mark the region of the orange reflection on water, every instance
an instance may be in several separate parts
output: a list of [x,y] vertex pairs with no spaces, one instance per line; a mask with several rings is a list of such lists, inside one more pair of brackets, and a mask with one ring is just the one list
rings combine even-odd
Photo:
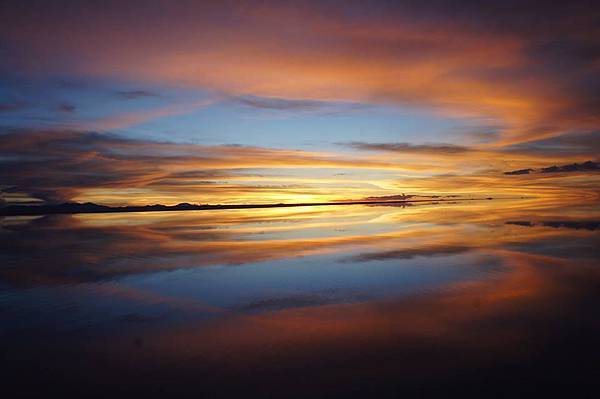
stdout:
[[[250,392],[292,396],[377,394],[462,393],[465,389],[510,391],[526,378],[549,388],[558,381],[591,387],[595,355],[600,354],[596,339],[600,326],[594,312],[600,300],[600,273],[597,250],[600,214],[596,201],[580,204],[531,198],[512,200],[442,202],[409,206],[329,206],[296,208],[83,215],[3,219],[3,266],[0,271],[4,292],[0,297],[9,345],[5,353],[13,367],[7,373],[20,379],[31,364],[41,365],[36,378],[51,381],[47,369],[68,377],[74,386],[92,386],[101,390],[124,387],[136,393],[168,392],[172,394],[240,395]],[[574,358],[579,362],[565,371],[564,365]]]

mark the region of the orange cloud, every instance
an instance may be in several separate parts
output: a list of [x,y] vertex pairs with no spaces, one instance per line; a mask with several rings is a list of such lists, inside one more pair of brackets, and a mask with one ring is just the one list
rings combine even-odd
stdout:
[[0,33],[9,43],[11,65],[38,73],[68,72],[99,77],[133,78],[154,82],[197,86],[234,96],[254,95],[293,100],[331,100],[385,103],[424,107],[443,114],[473,117],[501,127],[499,140],[487,146],[497,147],[538,140],[577,131],[598,130],[596,86],[599,64],[594,52],[600,37],[593,20],[595,8],[561,5],[546,8],[547,17],[540,17],[537,8],[524,4],[509,12],[500,6],[491,14],[487,8],[472,4],[469,18],[456,13],[443,2],[428,8],[412,5],[366,7],[351,5],[353,13],[345,14],[326,6],[227,2],[218,4],[186,3],[166,7],[146,5],[142,9],[134,5],[111,4],[101,6],[70,7],[46,6],[46,10],[10,8]]
[[[482,196],[520,196],[527,195],[577,198],[595,195],[599,176],[593,171],[571,171],[567,173],[546,173],[531,175],[508,175],[503,172],[515,168],[546,167],[551,158],[544,152],[482,150],[463,147],[352,144],[368,151],[350,152],[303,151],[242,146],[210,146],[153,142],[92,133],[17,131],[0,135],[0,148],[4,155],[0,168],[7,177],[3,183],[6,200],[21,201],[16,193],[26,197],[54,201],[74,200],[113,204],[139,204],[192,202],[211,203],[243,203],[316,202],[355,199],[408,192],[414,194],[438,193],[471,194]],[[581,152],[569,156],[562,154],[555,157],[563,162],[580,160]]]

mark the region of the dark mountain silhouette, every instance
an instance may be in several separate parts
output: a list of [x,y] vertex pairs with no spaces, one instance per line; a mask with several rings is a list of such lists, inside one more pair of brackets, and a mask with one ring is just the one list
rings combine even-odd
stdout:
[[[434,202],[430,199],[420,199],[416,200],[398,199],[393,199],[394,197],[409,198],[414,196],[390,196],[392,200],[361,200],[338,202],[306,203],[250,204],[227,204],[223,205],[219,204],[215,205],[182,203],[175,205],[167,205],[157,204],[153,205],[125,206],[115,207],[97,204],[89,202],[85,203],[70,203],[38,205],[13,205],[0,207],[0,216],[15,216],[59,214],[96,213],[143,212],[168,211],[205,210],[230,209],[274,208],[287,207],[316,206],[351,205],[387,204],[402,203],[429,203]],[[452,201],[449,199],[436,199],[435,202],[446,201]],[[484,198],[471,198],[470,200],[480,200]]]

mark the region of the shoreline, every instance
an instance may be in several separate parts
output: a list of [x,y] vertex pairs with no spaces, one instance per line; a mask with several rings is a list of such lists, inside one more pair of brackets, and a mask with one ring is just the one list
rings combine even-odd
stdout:
[[317,206],[358,205],[402,204],[423,203],[455,202],[460,201],[478,201],[493,200],[494,198],[488,197],[486,198],[436,199],[402,200],[384,201],[371,201],[367,200],[359,201],[335,202],[307,203],[251,204],[209,205],[202,205],[182,204],[169,206],[165,205],[156,205],[113,207],[91,204],[73,204],[51,205],[29,206],[11,206],[4,208],[0,208],[0,216],[31,216],[57,214],[107,213],[153,212],[182,211],[207,210],[223,210],[248,209],[302,207]]

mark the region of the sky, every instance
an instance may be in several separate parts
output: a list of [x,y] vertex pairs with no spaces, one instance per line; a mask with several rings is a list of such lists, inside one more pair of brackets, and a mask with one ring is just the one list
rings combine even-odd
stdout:
[[32,204],[74,201],[119,205],[128,204],[320,202],[403,194],[486,196],[598,197],[600,190],[600,8],[595,1],[546,2],[522,1],[485,2],[475,1],[196,1],[8,1],[0,3],[0,204]]

